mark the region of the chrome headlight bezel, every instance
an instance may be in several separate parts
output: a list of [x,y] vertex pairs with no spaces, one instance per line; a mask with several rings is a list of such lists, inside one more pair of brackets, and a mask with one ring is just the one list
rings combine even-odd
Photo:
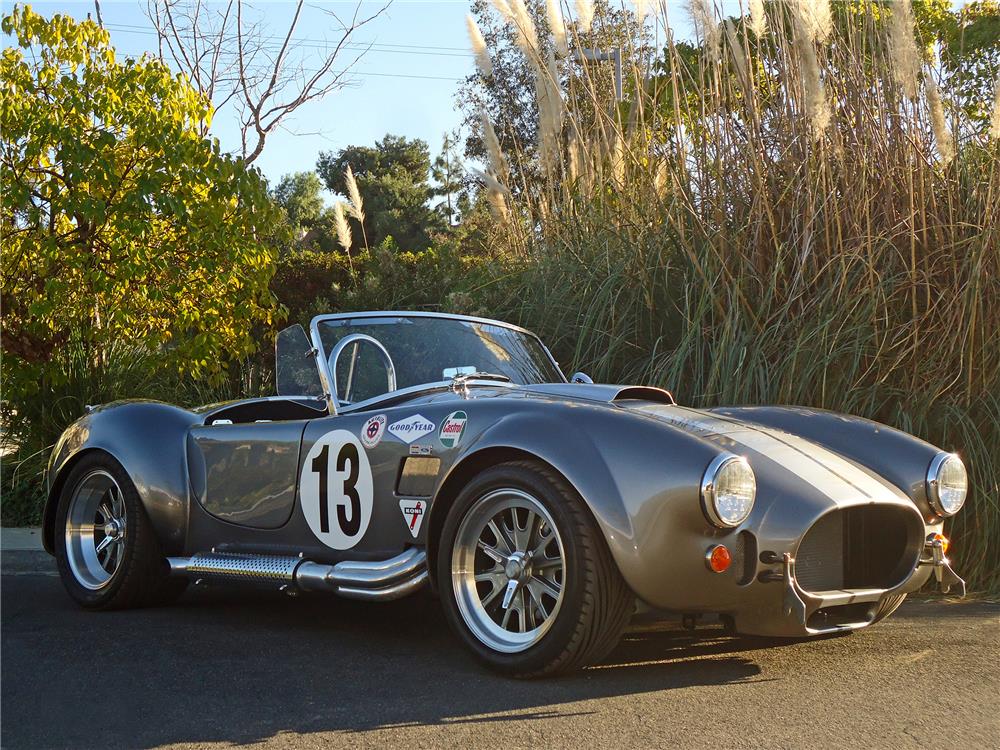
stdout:
[[[724,453],[715,457],[707,468],[703,476],[701,486],[701,504],[705,516],[711,524],[719,528],[728,529],[735,528],[745,522],[752,512],[755,504],[756,494],[756,477],[747,460],[743,457],[728,453]],[[752,487],[749,499],[745,512],[739,518],[729,517],[719,510],[718,502],[720,478],[725,478],[724,472],[734,470],[736,466],[746,470],[752,483]]]
[[[968,495],[968,474],[965,466],[958,454],[941,452],[936,455],[929,465],[926,478],[926,492],[929,503],[936,514],[942,518],[949,518],[958,513],[964,505]],[[961,470],[964,483],[960,502],[950,510],[946,506],[946,502],[942,502],[940,481],[943,470],[948,462],[957,462]]]

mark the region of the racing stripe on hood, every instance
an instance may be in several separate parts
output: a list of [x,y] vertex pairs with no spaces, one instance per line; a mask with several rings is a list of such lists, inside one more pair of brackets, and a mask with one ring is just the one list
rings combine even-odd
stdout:
[[721,416],[683,407],[665,407],[658,405],[642,405],[638,410],[692,432],[721,443],[729,442],[746,448],[765,457],[812,486],[838,504],[855,504],[860,498],[883,499],[897,494],[890,487],[846,459],[821,445],[789,433]]

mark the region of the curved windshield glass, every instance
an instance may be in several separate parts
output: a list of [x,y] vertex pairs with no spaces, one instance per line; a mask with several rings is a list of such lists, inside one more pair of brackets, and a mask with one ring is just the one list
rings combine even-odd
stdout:
[[[318,326],[325,354],[328,358],[340,340],[352,334],[363,334],[377,340],[388,352],[395,370],[396,388],[400,389],[447,380],[459,375],[483,372],[505,376],[516,384],[564,382],[563,377],[536,337],[518,330],[495,324],[444,317],[422,316],[380,316],[376,317],[350,317],[321,321]],[[363,342],[358,346],[346,345],[336,363],[337,397],[342,402],[357,402],[383,394],[387,389],[386,365],[376,348]]]

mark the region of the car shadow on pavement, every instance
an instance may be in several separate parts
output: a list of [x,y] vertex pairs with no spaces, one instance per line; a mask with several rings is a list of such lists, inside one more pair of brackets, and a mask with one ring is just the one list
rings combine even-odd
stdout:
[[[532,720],[589,713],[582,701],[702,685],[737,685],[760,680],[760,668],[741,653],[761,643],[720,635],[718,630],[699,637],[683,631],[645,629],[630,633],[601,665],[557,679],[518,682],[498,676],[480,666],[449,631],[437,601],[427,592],[399,602],[368,604],[316,596],[292,598],[272,593],[217,589],[191,591],[172,607],[97,614],[76,609],[54,579],[8,577],[3,590],[3,746],[89,747],[98,745],[148,747],[174,743],[255,742],[286,733],[363,732],[391,727]],[[95,720],[95,705],[111,690],[116,710]]]

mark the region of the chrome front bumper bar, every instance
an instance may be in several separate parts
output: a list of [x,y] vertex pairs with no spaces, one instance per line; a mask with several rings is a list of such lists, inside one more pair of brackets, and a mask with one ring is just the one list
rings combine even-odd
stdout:
[[933,566],[933,573],[941,592],[947,594],[954,588],[958,590],[958,596],[965,597],[967,584],[953,571],[940,539],[928,542],[912,574],[906,581],[891,589],[869,588],[814,592],[804,590],[797,581],[795,571],[795,557],[787,552],[781,556],[781,573],[774,572],[767,580],[782,582],[782,615],[800,626],[808,633],[830,632],[861,627],[869,623],[863,622],[820,629],[811,628],[808,624],[810,614],[820,609],[856,604],[881,602],[885,597],[910,592],[919,588],[926,581],[926,577],[917,577],[917,571],[929,565]]

